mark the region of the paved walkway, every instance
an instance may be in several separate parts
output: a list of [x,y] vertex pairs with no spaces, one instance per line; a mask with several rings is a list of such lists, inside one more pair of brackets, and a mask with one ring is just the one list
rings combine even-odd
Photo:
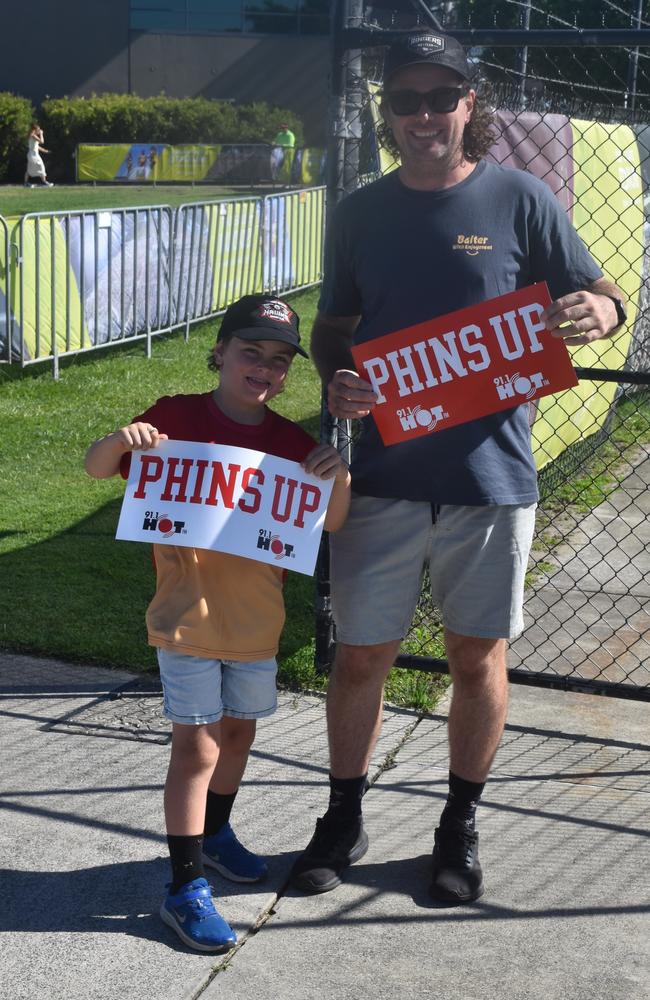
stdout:
[[512,644],[508,665],[532,672],[548,672],[561,677],[565,676],[648,688],[650,684],[650,445],[638,446],[633,457],[628,459],[630,471],[606,500],[586,515],[567,513],[551,526],[553,531],[562,533],[563,541],[548,554],[542,555],[549,569],[537,577],[527,596],[525,611],[528,626],[522,636]]
[[2,655],[0,669],[3,763],[0,796],[0,997],[15,1000],[190,1000],[320,1000],[326,998],[480,1000],[650,1000],[650,737],[647,704],[519,687],[513,689],[509,721],[480,813],[481,853],[488,891],[478,903],[455,909],[436,908],[426,893],[433,830],[445,795],[447,760],[445,713],[422,719],[413,712],[389,709],[371,771],[375,781],[365,800],[371,850],[334,893],[306,898],[284,888],[294,854],[305,844],[324,805],[327,764],[323,699],[283,693],[278,714],[263,722],[233,819],[243,840],[270,857],[271,875],[263,887],[234,886],[214,877],[220,907],[239,933],[240,947],[227,958],[189,952],[157,915],[168,874],[161,813],[169,731],[159,714],[160,698],[130,674]]

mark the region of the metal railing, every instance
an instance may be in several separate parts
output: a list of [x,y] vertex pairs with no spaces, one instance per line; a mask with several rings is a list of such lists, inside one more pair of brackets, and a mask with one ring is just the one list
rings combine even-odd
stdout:
[[241,295],[258,287],[261,275],[260,230],[261,198],[251,198],[246,200],[184,204],[177,209],[175,223],[173,280],[175,309],[175,325],[184,324],[186,338],[192,323],[216,314]]
[[308,287],[319,281],[322,273],[322,234],[325,212],[325,187],[311,189],[311,196],[307,198],[302,190],[276,195],[269,195],[264,198],[262,251],[265,289],[273,288],[279,293]]
[[144,340],[150,357],[152,336],[183,327],[187,339],[191,324],[213,317],[245,293],[264,290],[284,293],[315,285],[321,278],[324,219],[324,187],[261,197],[185,204],[176,209],[164,205],[118,209],[27,214],[11,228],[0,217],[0,274],[5,274],[4,335],[0,323],[0,360],[25,366],[49,360],[56,378],[61,358],[133,340]]
[[11,349],[13,333],[13,324],[10,303],[10,293],[11,277],[9,229],[4,219],[0,217],[0,346],[0,364],[11,362]]

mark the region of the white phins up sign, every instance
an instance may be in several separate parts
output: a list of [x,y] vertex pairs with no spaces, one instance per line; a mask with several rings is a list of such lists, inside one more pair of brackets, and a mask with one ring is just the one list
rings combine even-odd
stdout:
[[311,575],[314,569],[326,511],[334,479],[325,480],[309,475],[297,463],[244,448],[170,440],[151,450],[132,453],[130,471],[116,535],[117,539],[218,550]]

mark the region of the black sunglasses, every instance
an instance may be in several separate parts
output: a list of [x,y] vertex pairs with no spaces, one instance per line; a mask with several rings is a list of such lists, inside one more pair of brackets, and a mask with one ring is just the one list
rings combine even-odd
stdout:
[[397,90],[384,92],[383,99],[388,105],[392,113],[398,116],[414,115],[419,112],[424,101],[428,110],[435,113],[451,113],[457,109],[461,97],[466,91],[465,87],[441,87],[425,93],[409,89]]

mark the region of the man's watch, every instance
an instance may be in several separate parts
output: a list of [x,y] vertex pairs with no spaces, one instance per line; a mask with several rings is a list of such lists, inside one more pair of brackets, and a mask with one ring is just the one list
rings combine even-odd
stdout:
[[614,332],[622,326],[627,321],[627,313],[623,301],[618,297],[610,295],[605,296],[610,299],[614,303],[617,316],[617,324],[609,331],[610,333]]

